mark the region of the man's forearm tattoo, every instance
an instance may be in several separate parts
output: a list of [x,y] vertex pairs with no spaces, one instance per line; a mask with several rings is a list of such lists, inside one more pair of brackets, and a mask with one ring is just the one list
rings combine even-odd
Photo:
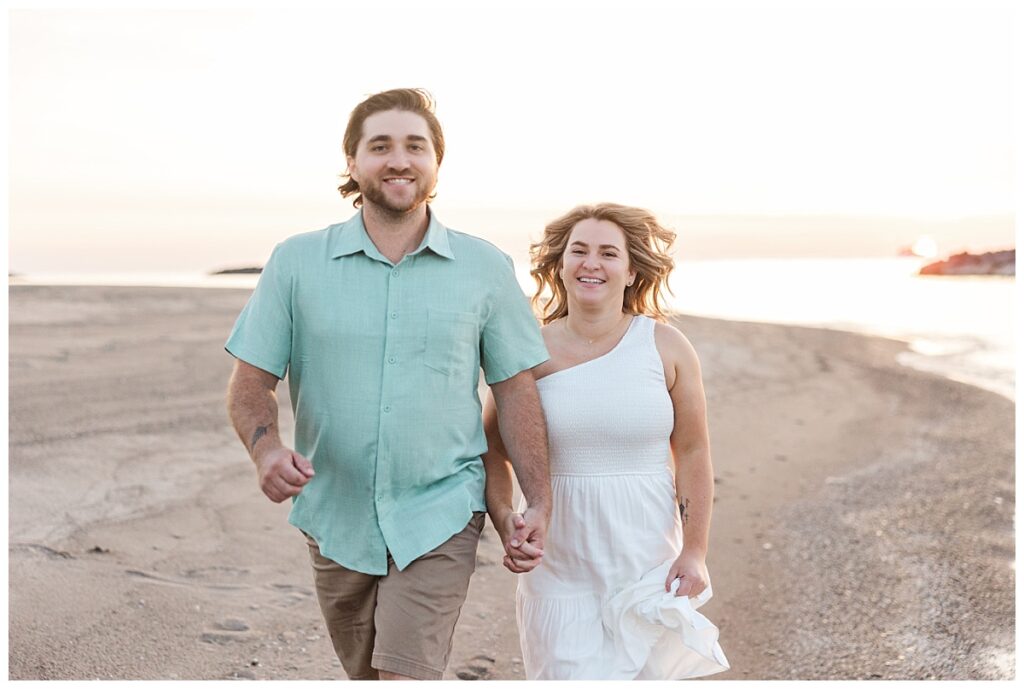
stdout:
[[269,424],[271,425],[266,425],[257,427],[254,432],[252,438],[250,442],[250,451],[254,450],[257,442],[263,437],[267,435],[269,428],[274,424]]
[[689,518],[688,505],[689,507],[689,499],[685,498],[679,501],[679,510],[682,524],[685,528]]

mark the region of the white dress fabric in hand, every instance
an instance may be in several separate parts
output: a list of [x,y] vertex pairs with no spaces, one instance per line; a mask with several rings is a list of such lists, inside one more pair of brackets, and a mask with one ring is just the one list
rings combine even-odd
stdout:
[[674,423],[673,407],[654,337],[654,320],[636,315],[616,348],[603,356],[539,379],[538,386],[548,427],[553,506],[541,565],[518,578],[517,615],[527,679],[680,679],[712,674],[728,669],[728,662],[718,642],[718,629],[696,610],[712,596],[710,584],[698,598],[676,597],[663,589],[669,569],[681,550],[682,534],[670,461],[669,439]]

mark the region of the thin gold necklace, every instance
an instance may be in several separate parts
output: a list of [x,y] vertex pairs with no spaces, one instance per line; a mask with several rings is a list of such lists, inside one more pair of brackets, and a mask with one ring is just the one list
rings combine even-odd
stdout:
[[589,346],[605,338],[609,335],[617,331],[625,318],[630,315],[623,313],[619,320],[614,326],[604,333],[592,339],[580,335],[573,330],[570,326],[568,320],[566,322],[566,329],[577,339],[584,342]]

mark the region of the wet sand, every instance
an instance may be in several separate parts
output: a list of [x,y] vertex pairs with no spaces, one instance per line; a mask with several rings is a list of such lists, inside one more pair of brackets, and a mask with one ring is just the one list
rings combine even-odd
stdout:
[[[288,506],[271,504],[257,488],[254,470],[225,417],[224,392],[232,361],[221,346],[249,291],[198,288],[10,287],[9,592],[9,671],[11,679],[329,679],[345,677],[324,633],[303,538],[286,521]],[[703,610],[721,629],[721,643],[734,668],[715,679],[1011,679],[1014,666],[1014,404],[1000,396],[895,365],[901,343],[821,330],[685,318],[678,321],[701,355],[708,398],[717,489],[709,563],[716,596]],[[515,577],[500,566],[500,544],[488,525],[446,678],[522,679],[513,603]],[[286,387],[279,388],[285,434],[292,428]]]

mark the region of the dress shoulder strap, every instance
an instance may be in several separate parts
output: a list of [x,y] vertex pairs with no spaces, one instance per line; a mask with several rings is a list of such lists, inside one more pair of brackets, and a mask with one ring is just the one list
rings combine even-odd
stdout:
[[655,336],[655,329],[657,321],[645,315],[636,315],[632,330],[632,338],[628,348],[632,350],[631,357],[639,365],[657,372],[659,376],[663,378],[663,365],[660,353],[657,347]]
[[645,344],[653,345],[654,341],[655,320],[645,315],[638,315],[634,317],[637,322],[633,325],[636,332],[636,340]]

